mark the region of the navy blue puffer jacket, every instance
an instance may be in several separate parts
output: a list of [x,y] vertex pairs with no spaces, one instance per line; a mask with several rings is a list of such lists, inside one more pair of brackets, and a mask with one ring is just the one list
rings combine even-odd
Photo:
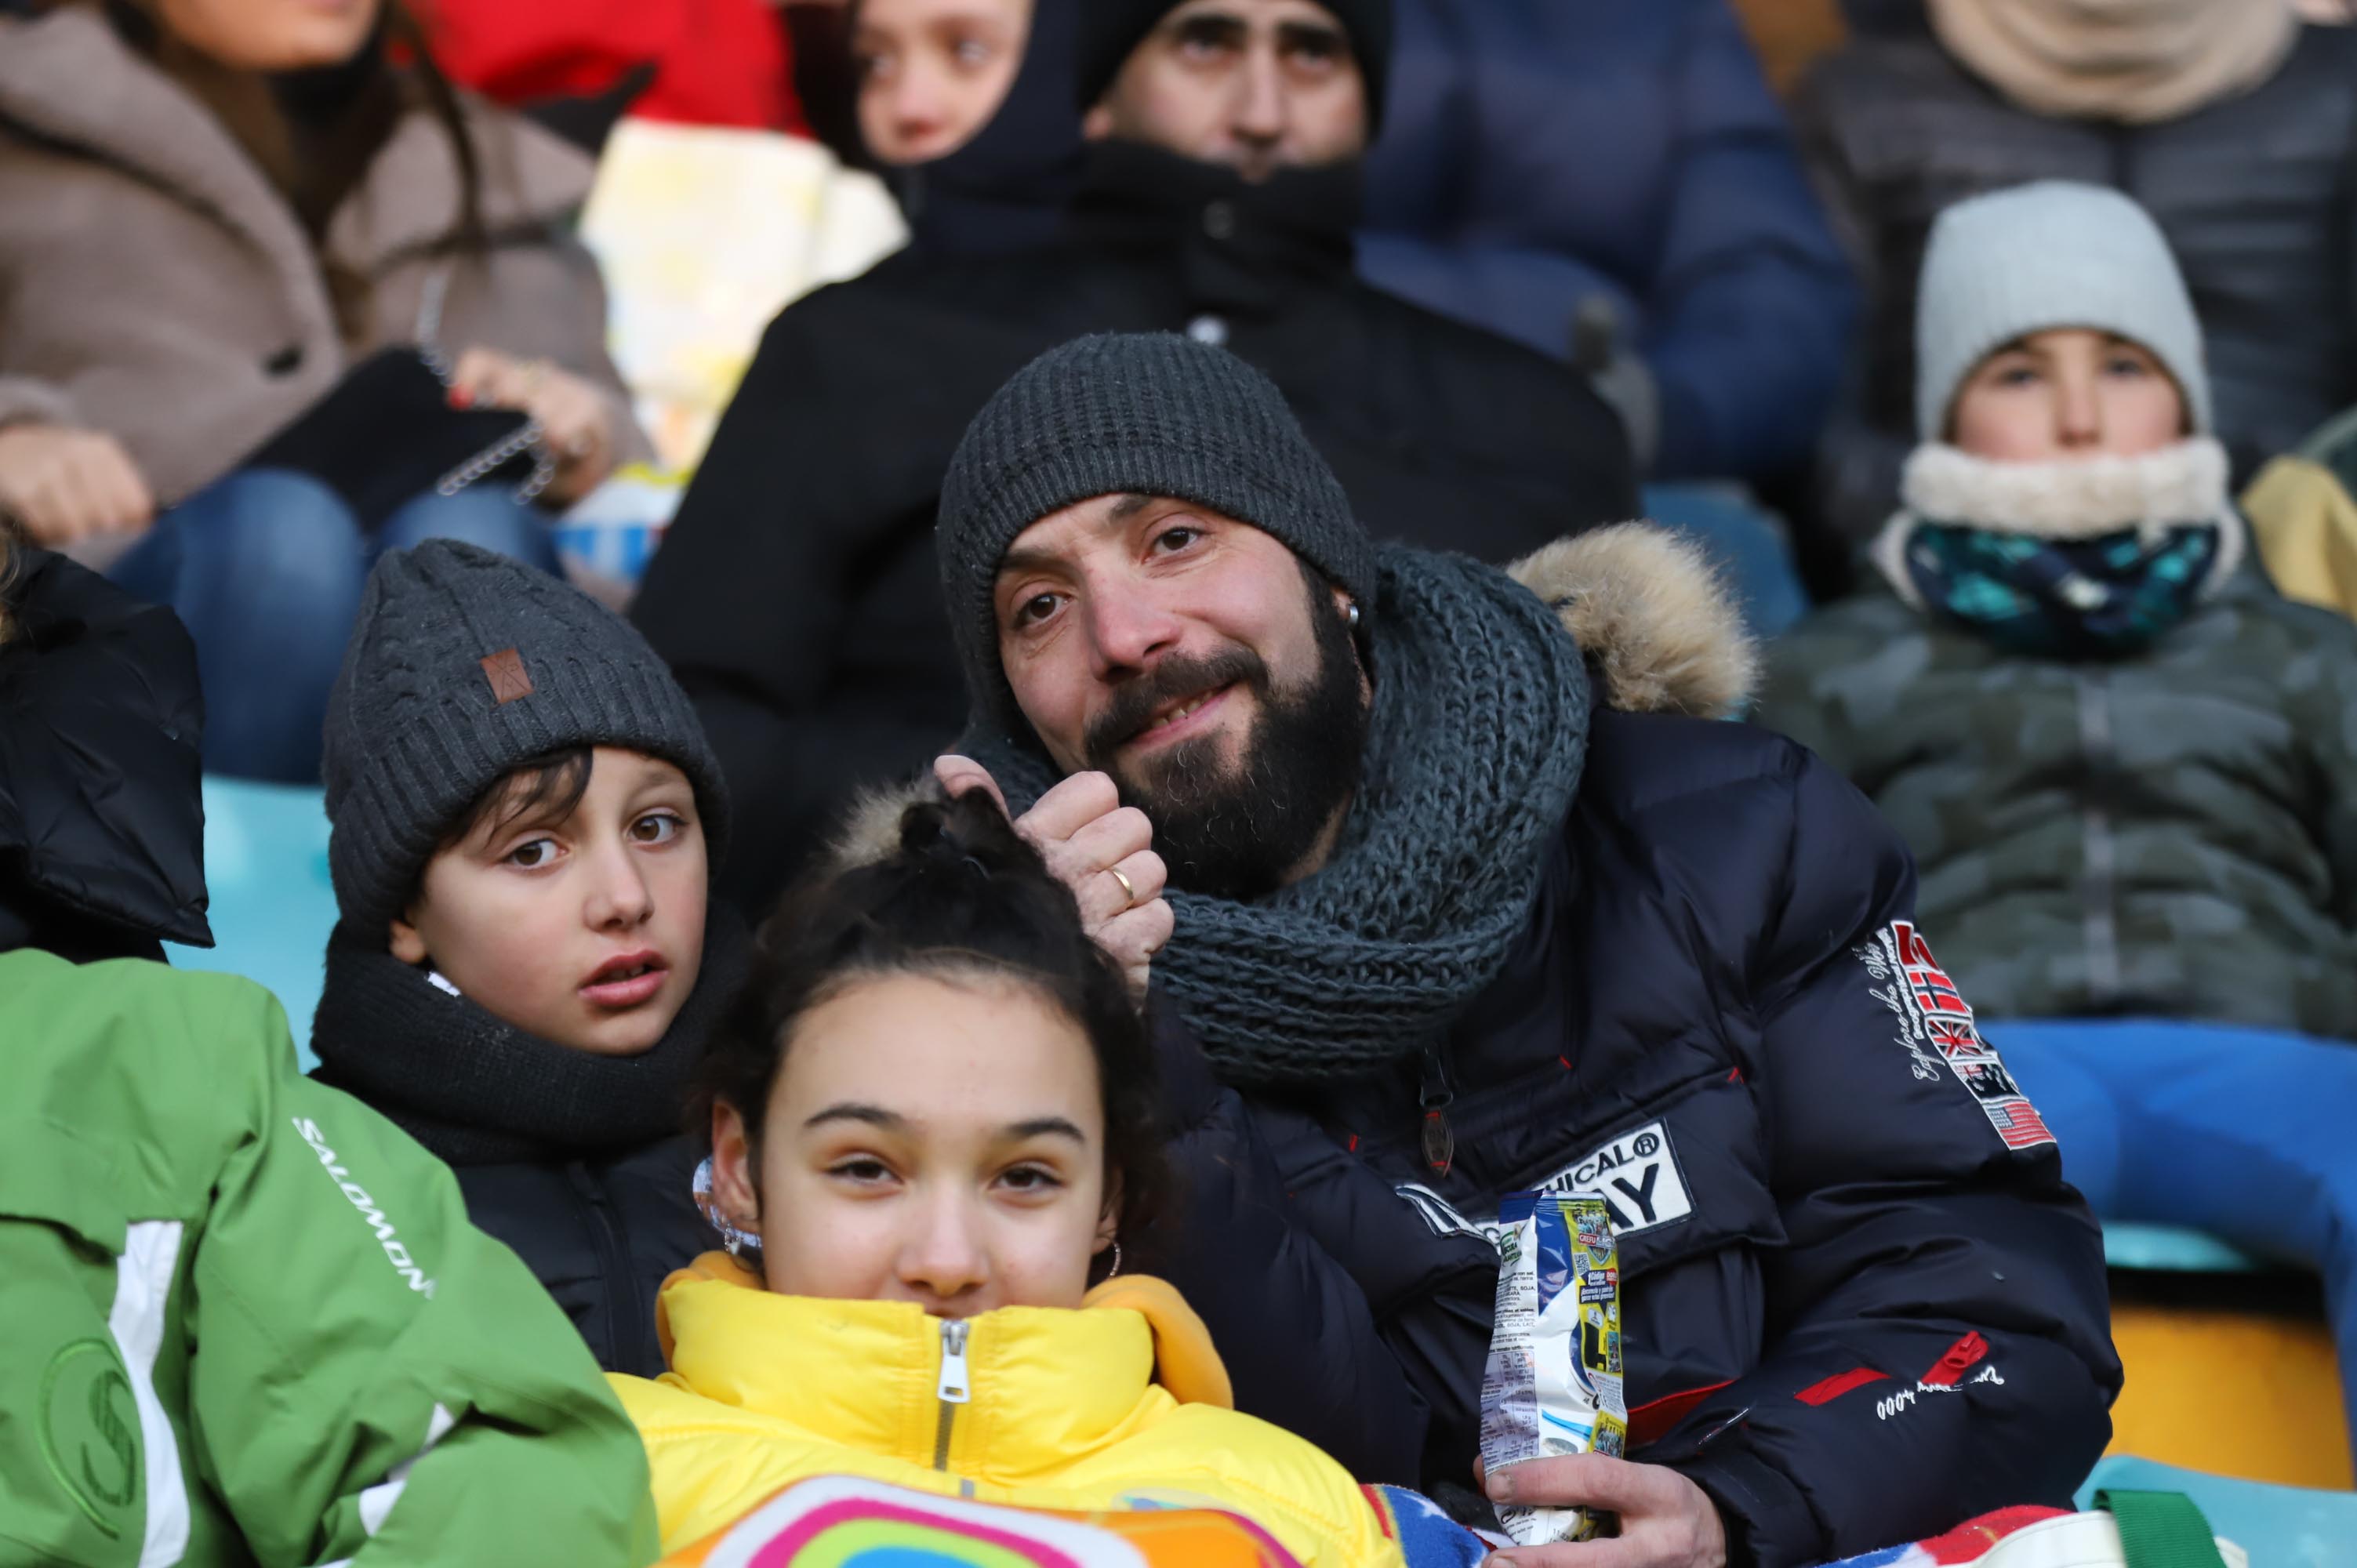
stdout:
[[1372,282],[1421,305],[1566,358],[1575,312],[1589,298],[1604,301],[1659,384],[1662,420],[1654,477],[1752,476],[1803,464],[1835,399],[1857,297],[1849,267],[1813,196],[1779,105],[1725,0],[1395,0],[1396,40],[1383,134],[1369,158],[1359,269]]
[[[1470,1474],[1488,1325],[1469,1305],[1462,1256],[1507,1191],[1548,1187],[1600,1191],[1618,1213],[1633,1457],[1678,1468],[1718,1504],[1736,1564],[1793,1568],[1932,1533],[2007,1503],[2063,1505],[2104,1448],[2122,1371],[2111,1346],[2100,1234],[2035,1109],[2018,1093],[1914,923],[1916,875],[1905,847],[1846,779],[1796,744],[1749,726],[1605,708],[1644,684],[1641,659],[1582,641],[1602,675],[1585,772],[1526,928],[1501,974],[1437,1052],[1388,1076],[1246,1103],[1282,1186],[1167,1270],[1202,1310],[1225,1354],[1252,1357],[1257,1412],[1299,1430],[1344,1428],[1352,1451],[1418,1425],[1427,1485]],[[1453,1157],[1435,1169],[1421,1134],[1436,1111],[1453,1133]],[[1279,1269],[1254,1229],[1286,1231]]]

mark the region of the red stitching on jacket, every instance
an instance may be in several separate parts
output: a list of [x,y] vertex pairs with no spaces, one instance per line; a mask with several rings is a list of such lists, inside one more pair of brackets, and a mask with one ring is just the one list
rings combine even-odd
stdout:
[[1828,1378],[1796,1393],[1794,1397],[1799,1402],[1811,1406],[1821,1406],[1865,1384],[1885,1379],[1887,1374],[1861,1366]]

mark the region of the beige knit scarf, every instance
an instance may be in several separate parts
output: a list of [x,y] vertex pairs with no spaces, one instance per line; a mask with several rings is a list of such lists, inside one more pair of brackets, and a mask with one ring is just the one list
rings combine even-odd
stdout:
[[1932,18],[1941,41],[1964,65],[2026,109],[2040,114],[2138,124],[2169,120],[2256,88],[2278,69],[2297,40],[2299,24],[2288,0],[1928,0]]

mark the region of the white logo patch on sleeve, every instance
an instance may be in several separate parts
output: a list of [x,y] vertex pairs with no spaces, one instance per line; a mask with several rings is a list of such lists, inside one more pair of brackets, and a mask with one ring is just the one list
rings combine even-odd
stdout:
[[1974,1014],[1912,922],[1899,921],[1876,932],[1855,951],[1870,977],[1879,983],[1868,993],[1890,1010],[1899,1025],[1898,1042],[1910,1056],[1913,1077],[1924,1082],[1938,1082],[1943,1067],[1971,1094],[2007,1148],[2021,1151],[2056,1141],[1995,1049],[1978,1032]]

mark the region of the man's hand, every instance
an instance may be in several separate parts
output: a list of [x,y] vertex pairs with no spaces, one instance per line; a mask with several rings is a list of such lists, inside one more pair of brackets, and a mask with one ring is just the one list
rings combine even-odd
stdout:
[[1515,1506],[1585,1507],[1619,1515],[1620,1536],[1586,1542],[1514,1548],[1493,1554],[1489,1563],[1521,1568],[1722,1568],[1727,1560],[1726,1530],[1709,1497],[1694,1483],[1672,1468],[1590,1454],[1524,1461],[1483,1477],[1486,1493],[1494,1503]]
[[59,549],[90,535],[143,532],[154,521],[156,501],[135,463],[116,437],[104,432],[54,424],[21,423],[0,428],[0,507],[19,518],[36,544]]
[[[1070,776],[1047,792],[1013,826],[1039,853],[1051,872],[1073,893],[1088,934],[1118,961],[1136,995],[1144,996],[1154,955],[1168,942],[1174,927],[1173,911],[1162,896],[1168,875],[1163,861],[1151,848],[1152,823],[1141,811],[1121,806],[1116,785],[1102,771]],[[970,758],[950,754],[936,759],[935,776],[953,798],[976,789],[986,790],[1004,811],[1005,797],[986,770]]]
[[467,350],[453,368],[452,402],[458,404],[519,409],[538,421],[556,464],[555,475],[544,494],[551,503],[561,505],[577,500],[602,481],[614,467],[616,411],[610,399],[595,384],[554,367],[544,360],[522,360],[498,351],[479,348]]

